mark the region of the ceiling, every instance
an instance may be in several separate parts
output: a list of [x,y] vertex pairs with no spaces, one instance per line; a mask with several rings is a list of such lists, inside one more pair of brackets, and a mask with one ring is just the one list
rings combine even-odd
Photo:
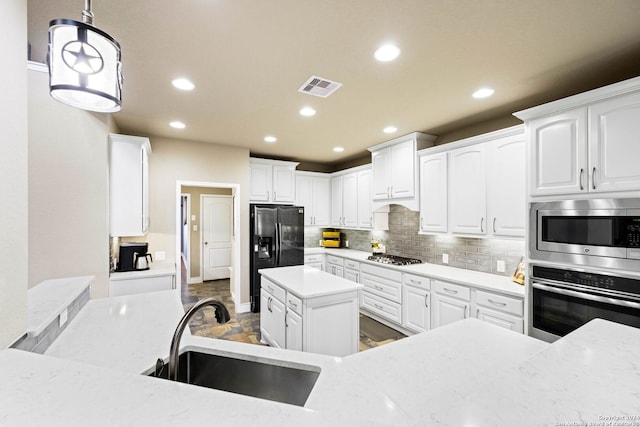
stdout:
[[[640,1],[636,0],[347,0],[182,0],[110,0],[93,2],[94,25],[115,37],[122,46],[124,82],[122,110],[113,116],[122,133],[200,141],[248,148],[252,154],[323,164],[336,164],[367,155],[366,148],[414,131],[442,136],[494,120],[518,122],[510,113],[640,74]],[[83,0],[28,0],[29,34],[33,61],[45,62],[48,21],[57,18],[81,19]],[[344,84],[327,99],[299,93],[298,89],[312,74]],[[372,58],[376,47],[390,41],[402,50],[396,61],[381,63]],[[176,90],[170,83],[175,77],[188,77],[197,87],[189,93]],[[471,93],[484,85],[495,89],[494,97],[473,100]],[[312,117],[302,117],[297,111],[311,105],[318,113]],[[176,119],[188,126],[178,131],[167,124]],[[393,135],[381,131],[388,124],[399,128]],[[262,140],[267,135],[276,136],[277,142],[269,145]],[[334,146],[344,146],[342,154],[331,151]]]

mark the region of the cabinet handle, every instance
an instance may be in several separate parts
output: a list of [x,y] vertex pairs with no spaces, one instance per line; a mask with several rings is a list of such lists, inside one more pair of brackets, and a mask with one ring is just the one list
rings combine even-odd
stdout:
[[274,190],[273,195],[273,201],[276,201],[277,199],[276,193]]
[[270,296],[267,301],[267,309],[271,312],[272,312],[271,305],[271,300],[272,300]]
[[466,304],[464,308],[463,318],[466,319],[467,317],[467,311],[468,307]]
[[452,290],[447,288],[443,288],[445,291],[451,294],[456,294],[459,292],[456,290]]
[[380,310],[384,311],[384,307],[374,303],[374,306]]
[[268,190],[266,191],[267,201],[270,201],[270,192]]
[[374,288],[381,291],[383,290],[383,288],[379,286],[375,285],[374,284]]
[[423,228],[423,217],[421,217],[420,220],[420,230],[424,229]]
[[479,318],[479,316],[480,308],[477,308],[476,317],[478,320]]
[[484,227],[483,229],[484,221],[484,217],[482,217],[481,220],[481,232],[484,233]]
[[294,307],[297,308],[298,306],[297,304],[290,300],[289,301],[289,305]]
[[360,283],[359,278],[359,273],[356,273],[356,283]]
[[420,285],[421,283],[420,281],[412,279],[410,279],[410,282],[417,285]]
[[371,215],[370,220],[370,226],[373,227],[373,218]]
[[584,190],[583,181],[583,176],[584,170],[582,167],[580,170],[579,180],[580,190]]
[[496,217],[494,217],[493,220],[493,232],[496,233]]
[[594,166],[592,170],[592,189],[596,190],[595,175],[596,171],[596,167]]
[[288,327],[288,310],[285,316],[285,327]]
[[488,299],[488,302],[494,305],[501,307],[506,307],[507,305],[506,303],[502,302],[497,302],[490,299]]
[[428,294],[425,294],[424,301],[425,307],[428,308],[429,308],[427,300],[428,298]]
[[390,197],[393,197],[393,186],[391,186],[390,189]]

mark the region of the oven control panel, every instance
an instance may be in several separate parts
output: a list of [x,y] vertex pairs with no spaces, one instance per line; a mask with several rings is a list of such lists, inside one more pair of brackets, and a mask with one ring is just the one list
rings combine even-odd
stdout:
[[535,281],[535,278],[552,280],[556,282],[583,286],[600,289],[604,289],[636,295],[640,295],[640,279],[629,278],[588,272],[569,269],[560,269],[533,265],[532,277]]
[[627,230],[627,247],[634,248],[640,248],[640,217],[627,217],[626,232]]

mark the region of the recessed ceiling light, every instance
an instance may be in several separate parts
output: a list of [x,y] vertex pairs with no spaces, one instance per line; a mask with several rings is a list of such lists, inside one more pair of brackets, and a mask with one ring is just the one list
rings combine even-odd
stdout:
[[277,138],[273,136],[266,136],[265,138],[264,136],[264,141],[268,143],[275,143],[277,140]]
[[340,146],[337,146],[333,148],[333,151],[339,153],[339,152],[343,152],[344,150],[344,148]]
[[472,97],[478,99],[485,98],[489,97],[493,95],[495,91],[491,88],[486,87],[484,88],[479,89],[472,94]]
[[299,112],[301,115],[309,117],[309,116],[313,116],[316,114],[316,110],[310,107],[303,107]]
[[195,86],[192,82],[185,78],[177,78],[173,80],[172,81],[172,85],[178,89],[188,91],[194,90]]
[[395,133],[397,130],[398,129],[394,126],[388,126],[383,129],[383,132],[388,134],[392,133]]
[[374,54],[375,59],[381,62],[386,62],[391,61],[397,58],[400,54],[400,50],[397,46],[390,44],[385,44],[377,49]]
[[183,122],[177,121],[173,121],[169,123],[171,127],[175,128],[176,129],[182,129],[186,128],[186,126]]

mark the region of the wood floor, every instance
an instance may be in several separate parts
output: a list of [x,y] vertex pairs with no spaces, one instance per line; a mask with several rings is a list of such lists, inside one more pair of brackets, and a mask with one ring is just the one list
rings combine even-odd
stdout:
[[[224,303],[228,309],[231,317],[230,321],[224,324],[217,323],[212,309],[206,308],[197,313],[190,322],[190,329],[193,335],[243,342],[259,345],[263,345],[260,341],[259,313],[236,313],[235,308],[230,292],[230,284],[228,279],[224,279],[189,285],[185,284],[181,286],[181,299],[186,311],[201,298],[212,297]],[[373,320],[365,319],[368,328],[374,325],[376,334],[369,333],[361,327],[360,335],[360,351],[362,351],[392,342],[405,337],[406,336]]]

